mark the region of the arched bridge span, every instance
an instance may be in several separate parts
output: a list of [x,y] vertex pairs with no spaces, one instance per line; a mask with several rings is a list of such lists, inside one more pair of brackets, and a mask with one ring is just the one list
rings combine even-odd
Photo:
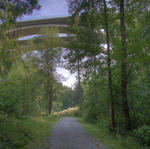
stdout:
[[68,25],[69,17],[63,17],[59,18],[53,18],[45,19],[35,20],[27,21],[17,22],[15,25],[15,29],[13,29],[10,31],[9,32],[9,36],[12,38],[17,38],[25,36],[34,35],[34,34],[38,35],[41,28],[48,27],[58,27],[61,34],[62,33],[68,33],[68,29],[67,31]]

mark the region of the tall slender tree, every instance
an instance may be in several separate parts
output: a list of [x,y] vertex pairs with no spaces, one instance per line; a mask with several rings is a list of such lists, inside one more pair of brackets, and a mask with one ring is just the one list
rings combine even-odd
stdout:
[[125,18],[125,2],[124,0],[120,0],[120,24],[121,40],[121,51],[122,49],[121,56],[121,89],[122,105],[123,111],[125,118],[126,122],[125,120],[126,129],[129,130],[131,129],[131,125],[129,112],[129,108],[127,98],[127,58],[126,41],[126,35]]
[[108,85],[109,91],[110,107],[110,116],[111,128],[114,132],[115,125],[115,121],[114,108],[113,93],[112,78],[111,62],[110,51],[110,38],[109,31],[108,16],[107,7],[106,0],[103,0],[104,10],[104,18],[105,24],[104,22],[105,26],[106,36],[107,52],[107,58],[108,74]]

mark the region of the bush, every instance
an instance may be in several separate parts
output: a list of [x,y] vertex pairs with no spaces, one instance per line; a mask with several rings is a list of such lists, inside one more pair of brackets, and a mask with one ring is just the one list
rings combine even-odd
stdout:
[[15,118],[9,117],[7,113],[1,112],[0,113],[0,131],[1,129],[0,134],[0,149],[20,149],[24,146],[25,146],[28,141],[30,140],[32,135],[31,134],[29,130],[26,125],[23,124],[23,121],[17,120]]
[[79,110],[73,112],[73,116],[78,117],[82,116],[81,115],[81,111]]
[[150,143],[150,126],[145,125],[141,127],[140,127],[137,129],[133,131],[133,135],[140,143],[144,145],[148,145],[149,147]]

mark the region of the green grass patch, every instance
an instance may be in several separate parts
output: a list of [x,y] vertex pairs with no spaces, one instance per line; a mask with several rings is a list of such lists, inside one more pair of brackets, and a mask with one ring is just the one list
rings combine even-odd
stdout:
[[90,123],[86,121],[81,118],[76,118],[79,123],[81,123],[82,127],[88,131],[88,133],[105,145],[112,149],[147,149],[143,147],[138,144],[138,142],[136,142],[133,138],[128,136],[129,137],[123,137],[119,135],[114,134],[109,132],[108,129],[103,126],[96,124]]
[[46,142],[44,141],[48,141],[46,139],[47,136],[50,136],[50,132],[53,127],[55,124],[60,118],[59,116],[42,116],[40,117],[31,117],[30,120],[24,122],[26,126],[27,126],[31,133],[31,139],[25,148],[26,149],[37,149],[43,147],[41,148],[45,148]]

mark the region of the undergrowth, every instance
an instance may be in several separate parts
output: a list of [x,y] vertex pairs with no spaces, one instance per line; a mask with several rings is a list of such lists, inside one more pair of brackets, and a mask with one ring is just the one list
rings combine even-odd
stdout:
[[94,138],[98,139],[98,140],[112,149],[149,149],[143,146],[140,146],[139,144],[133,137],[129,136],[122,136],[118,134],[112,133],[109,131],[106,125],[103,125],[103,122],[99,123],[90,123],[79,117],[76,117],[77,120],[80,124],[81,122],[82,127],[87,130],[89,134],[91,134]]

